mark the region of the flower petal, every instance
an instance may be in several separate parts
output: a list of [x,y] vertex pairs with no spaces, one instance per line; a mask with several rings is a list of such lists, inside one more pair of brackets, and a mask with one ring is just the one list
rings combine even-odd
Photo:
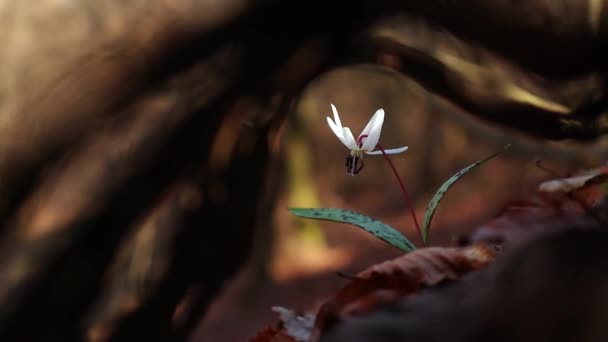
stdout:
[[334,118],[334,123],[335,121],[336,126],[340,128],[341,131],[343,127],[340,120],[338,112],[334,104],[331,104],[331,106]]
[[[407,150],[408,150],[408,146],[403,146],[403,147],[391,149],[387,149],[383,151],[388,155],[389,154],[396,154],[404,152]],[[383,154],[382,153],[382,151],[378,150],[374,151],[366,152],[366,154],[375,155]]]
[[342,128],[337,126],[331,119],[330,117],[327,117],[327,120],[328,124],[333,132],[338,138],[342,143],[346,145],[346,140],[345,142],[343,130]]
[[384,110],[379,108],[370,120],[367,126],[366,126],[361,134],[367,136],[363,141],[362,149],[368,151],[372,151],[377,144],[379,140],[384,119]]
[[[370,119],[368,123],[365,127],[361,133],[361,135],[368,135],[372,128],[376,119],[378,118],[378,115],[382,115],[383,117],[384,113],[383,110],[378,110]],[[382,111],[382,114],[379,114],[380,111]]]
[[344,139],[345,139],[344,143],[349,149],[353,150],[358,148],[357,144],[351,131],[348,127],[344,127],[343,129],[344,133]]

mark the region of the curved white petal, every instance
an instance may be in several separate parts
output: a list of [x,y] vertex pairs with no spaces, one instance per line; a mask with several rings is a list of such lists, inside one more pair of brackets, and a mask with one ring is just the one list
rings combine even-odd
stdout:
[[[407,150],[408,150],[408,146],[403,146],[403,147],[391,149],[387,149],[383,151],[387,154],[396,154],[404,152]],[[366,154],[375,155],[383,154],[382,153],[382,151],[378,150],[374,151],[366,152]]]
[[344,143],[349,149],[353,150],[358,148],[357,144],[351,131],[348,127],[344,127],[343,129],[344,133],[344,139],[345,139]]
[[374,125],[375,120],[380,116],[384,117],[384,111],[381,109],[377,111],[376,112],[370,119],[368,123],[365,127],[361,133],[361,135],[369,135],[369,133]]
[[343,127],[340,120],[338,112],[334,104],[331,104],[331,106],[334,118],[334,123],[335,121],[336,126],[340,128],[341,131]]
[[376,112],[370,120],[370,121],[361,134],[367,136],[363,141],[362,149],[368,151],[372,151],[376,146],[379,140],[384,119],[384,110],[379,108]]
[[346,143],[344,137],[343,129],[342,128],[337,126],[331,119],[332,118],[327,117],[327,120],[328,124],[333,132],[338,138],[342,143],[346,145]]

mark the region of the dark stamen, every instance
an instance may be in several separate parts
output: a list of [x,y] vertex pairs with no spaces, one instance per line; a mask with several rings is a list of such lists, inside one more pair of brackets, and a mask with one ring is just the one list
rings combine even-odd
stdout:
[[359,148],[362,148],[363,143],[364,139],[368,137],[368,135],[362,135],[358,137],[357,142],[356,142]]
[[359,157],[351,155],[349,155],[346,160],[346,163],[347,173],[352,176],[356,174],[362,170],[363,168],[363,159]]

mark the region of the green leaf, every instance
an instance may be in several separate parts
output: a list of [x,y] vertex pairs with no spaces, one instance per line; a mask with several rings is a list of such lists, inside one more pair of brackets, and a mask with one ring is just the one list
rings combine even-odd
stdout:
[[441,186],[429,202],[424,218],[422,229],[422,236],[424,245],[428,244],[429,235],[431,222],[438,205],[448,190],[465,174],[486,162],[492,159],[510,147],[510,143],[501,150],[495,153],[466,167],[459,171],[451,177],[444,183]]
[[374,218],[351,211],[337,208],[287,208],[290,212],[299,217],[339,222],[352,224],[361,228],[393,246],[405,252],[410,252],[416,249],[414,245],[403,235],[395,229]]

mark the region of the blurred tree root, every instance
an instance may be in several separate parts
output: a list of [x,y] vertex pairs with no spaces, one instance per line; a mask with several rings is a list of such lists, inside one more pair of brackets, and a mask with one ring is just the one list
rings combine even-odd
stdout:
[[[525,2],[471,0],[458,2],[393,0],[288,3],[277,1],[165,1],[92,3],[78,0],[59,2],[47,0],[35,3],[9,2],[0,7],[2,20],[0,36],[6,44],[0,56],[0,98],[4,102],[0,110],[0,219],[0,339],[8,341],[131,340],[184,340],[205,309],[206,305],[249,254],[255,223],[264,222],[259,216],[268,206],[260,201],[263,189],[274,189],[266,183],[270,146],[302,88],[325,70],[346,63],[359,63],[388,49],[413,66],[399,70],[478,116],[542,137],[591,139],[606,132],[606,69],[608,33],[606,6],[593,5],[598,14],[590,16],[586,2],[571,0]],[[448,57],[437,42],[431,52],[402,37],[412,37],[407,32],[371,41],[359,52],[361,40],[354,38],[377,21],[398,12],[426,19],[430,37],[447,28],[465,51],[482,53]],[[498,82],[502,91],[477,93],[487,83]],[[511,62],[497,65],[494,55]],[[511,74],[520,78],[504,80]]]
[[591,140],[608,131],[606,123],[607,85],[605,69],[594,69],[572,77],[557,77],[552,74],[542,75],[524,68],[517,61],[509,60],[475,41],[461,39],[427,21],[407,16],[390,18],[376,25],[358,39],[363,58],[389,67],[417,81],[432,92],[448,99],[468,112],[484,119],[534,135],[555,139],[573,138],[583,140]]

